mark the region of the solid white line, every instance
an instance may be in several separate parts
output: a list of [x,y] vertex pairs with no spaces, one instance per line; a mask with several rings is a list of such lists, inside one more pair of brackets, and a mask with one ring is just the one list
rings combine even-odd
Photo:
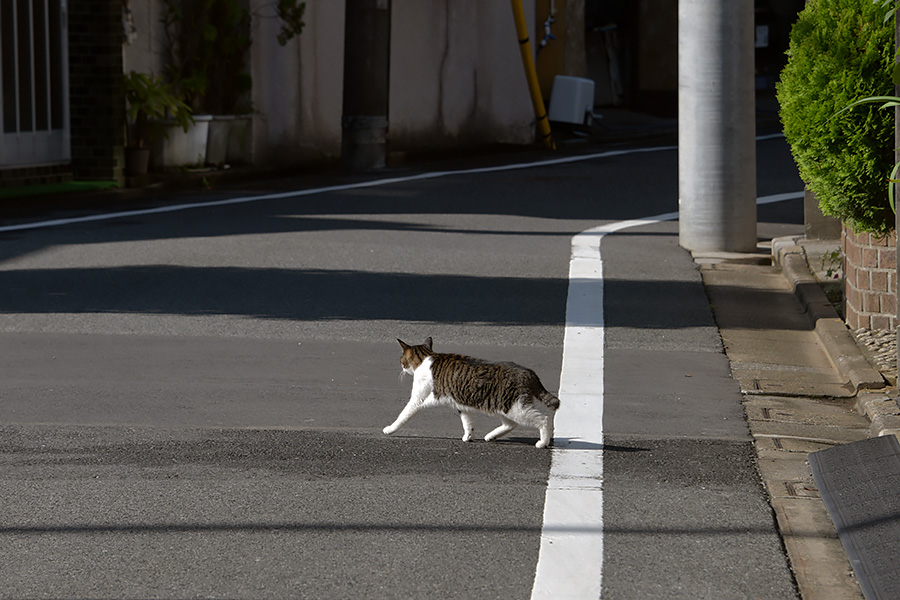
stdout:
[[602,501],[603,453],[604,354],[605,340],[603,297],[603,263],[600,248],[603,236],[624,229],[678,218],[676,213],[668,213],[660,216],[612,223],[587,230],[572,238],[563,354],[559,396],[562,408],[556,414],[554,426],[554,445],[544,507],[544,517],[539,554],[531,596],[533,600],[599,598],[601,590],[603,551],[603,505]]
[[757,204],[759,205],[779,202],[789,200],[803,198],[806,192],[801,191],[799,192],[794,192],[765,196],[757,198]]
[[[603,431],[605,327],[603,297],[604,288],[601,243],[605,236],[628,228],[678,219],[678,212],[673,212],[650,217],[612,223],[586,230],[572,238],[564,343],[559,395],[561,406],[555,418],[554,444],[544,506],[544,518],[538,559],[531,596],[532,600],[571,599],[600,599],[602,588],[603,550]],[[802,198],[803,191],[759,197],[756,203],[764,204]]]
[[775,139],[784,139],[784,133],[774,133],[772,134],[768,134],[764,135],[756,136],[755,141],[765,141]]
[[[0,233],[63,226],[80,223],[93,222],[214,207],[300,197],[333,192],[370,188],[392,184],[439,178],[447,176],[499,172],[565,164],[618,156],[676,150],[676,145],[615,150],[514,164],[446,171],[427,172],[418,174],[323,187],[277,193],[238,197],[215,201],[195,202],[144,209],[139,209],[23,223],[14,225],[0,226]],[[783,138],[783,133],[756,137],[756,141],[762,141]]]
[[351,190],[372,188],[386,185],[433,179],[449,176],[501,172],[572,163],[637,153],[657,152],[676,149],[676,146],[658,146],[656,147],[609,151],[528,162],[457,170],[428,172],[411,175],[388,178],[277,193],[237,197],[214,201],[196,202],[148,208],[55,219],[0,226],[0,233],[36,229],[64,226],[68,225],[190,210],[300,197]]

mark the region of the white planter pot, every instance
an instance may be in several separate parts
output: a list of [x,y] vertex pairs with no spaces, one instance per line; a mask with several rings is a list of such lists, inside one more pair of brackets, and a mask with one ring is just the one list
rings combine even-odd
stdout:
[[205,165],[210,122],[213,116],[207,115],[194,115],[194,124],[190,126],[186,132],[172,121],[162,122],[168,134],[167,138],[163,137],[154,144],[151,159],[154,168],[163,168],[193,166],[200,166]]
[[235,117],[231,124],[228,140],[226,159],[230,164],[252,164],[252,124],[253,118],[249,115]]
[[250,164],[251,127],[252,121],[251,116],[220,116],[216,115],[210,120],[206,154],[206,162],[210,165],[220,166],[224,164]]
[[206,164],[213,165],[219,166],[227,163],[227,155],[228,141],[235,116],[225,116],[215,115],[209,123],[209,132],[207,141],[206,156]]

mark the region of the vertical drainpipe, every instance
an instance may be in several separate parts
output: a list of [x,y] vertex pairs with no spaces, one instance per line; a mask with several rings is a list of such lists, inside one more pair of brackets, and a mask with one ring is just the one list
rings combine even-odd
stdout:
[[555,146],[552,140],[548,117],[541,94],[530,43],[525,16],[521,0],[511,0],[512,7],[519,43],[521,55],[539,131],[543,145],[554,150]]
[[346,0],[342,116],[342,165],[345,170],[356,171],[384,168],[386,164],[388,123],[391,5],[390,0]]

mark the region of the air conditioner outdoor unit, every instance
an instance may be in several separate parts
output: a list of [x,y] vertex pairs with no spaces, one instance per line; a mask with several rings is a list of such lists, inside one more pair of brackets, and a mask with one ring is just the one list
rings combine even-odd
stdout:
[[551,121],[581,125],[589,125],[593,119],[594,82],[589,79],[567,76],[555,76],[552,88],[548,118]]

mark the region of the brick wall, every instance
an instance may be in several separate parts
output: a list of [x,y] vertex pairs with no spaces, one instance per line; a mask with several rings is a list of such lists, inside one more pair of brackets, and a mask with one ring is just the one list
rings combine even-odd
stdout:
[[897,323],[897,255],[896,248],[897,242],[896,231],[885,237],[877,237],[867,233],[856,234],[845,225],[842,231],[842,249],[844,256],[844,303],[845,321],[850,329],[876,329],[895,330]]
[[122,49],[122,0],[69,0],[69,64],[72,167],[77,180],[115,180],[123,183],[125,125]]

